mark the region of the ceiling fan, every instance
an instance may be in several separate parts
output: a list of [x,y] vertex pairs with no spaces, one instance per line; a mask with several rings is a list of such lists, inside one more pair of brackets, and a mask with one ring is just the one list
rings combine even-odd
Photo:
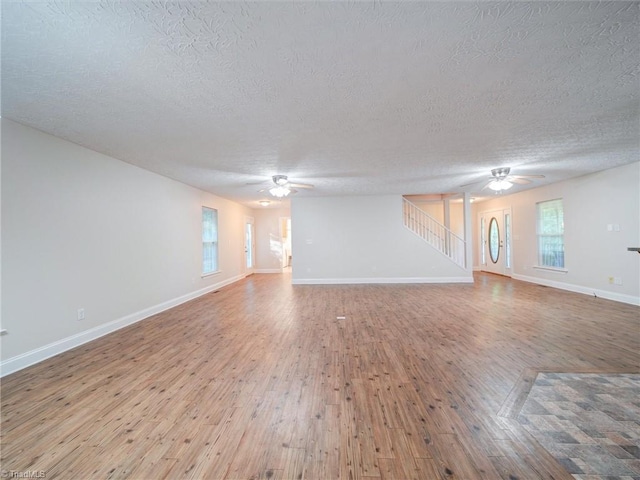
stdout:
[[272,178],[273,186],[271,186],[258,191],[261,193],[267,191],[273,196],[278,198],[282,198],[298,191],[294,189],[311,189],[315,187],[311,184],[295,183],[291,183],[286,175],[273,175]]
[[[494,168],[490,171],[493,176],[489,177],[489,181],[481,190],[488,188],[498,193],[510,189],[514,184],[518,184],[522,185],[531,183],[530,179],[537,178],[545,178],[545,175],[510,175],[510,167]],[[479,183],[477,182],[471,182],[473,183],[462,185],[461,188],[462,188]]]

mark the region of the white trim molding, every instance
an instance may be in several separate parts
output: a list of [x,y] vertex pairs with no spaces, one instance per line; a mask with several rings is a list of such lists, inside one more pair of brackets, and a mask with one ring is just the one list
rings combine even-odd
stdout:
[[541,270],[558,273],[568,273],[568,269],[564,268],[545,266],[537,265],[533,265],[532,268],[534,269]]
[[261,274],[278,274],[283,273],[284,269],[282,268],[277,268],[275,269],[256,269],[255,268],[254,273]]
[[307,279],[293,279],[291,284],[298,285],[312,285],[335,284],[434,284],[457,283],[474,283],[473,276],[467,277],[412,277],[390,278],[329,278]]
[[583,294],[602,298],[632,305],[640,306],[640,296],[636,296],[624,294],[598,289],[551,280],[536,277],[514,274],[511,278],[518,280],[537,284]]
[[239,275],[209,286],[128,315],[116,320],[98,326],[19,355],[10,358],[0,362],[0,378],[33,365],[59,354],[82,345],[169,309],[243,279],[246,275]]

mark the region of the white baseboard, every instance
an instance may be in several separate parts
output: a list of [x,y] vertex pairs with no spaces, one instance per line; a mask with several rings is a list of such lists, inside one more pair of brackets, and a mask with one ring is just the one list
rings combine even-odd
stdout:
[[640,306],[640,297],[597,289],[551,280],[541,278],[522,275],[517,274],[513,274],[512,277],[514,279],[569,291],[598,297],[623,303]]
[[264,274],[276,274],[283,273],[283,269],[255,269],[254,271],[255,273]]
[[340,284],[403,284],[430,283],[434,284],[451,283],[474,283],[473,277],[412,277],[390,278],[330,278],[308,279],[293,279],[291,284],[304,285]]
[[196,291],[192,292],[162,303],[125,316],[121,318],[98,326],[71,336],[5,360],[0,363],[0,378],[30,366],[118,330],[169,309],[245,278],[245,275],[238,275]]

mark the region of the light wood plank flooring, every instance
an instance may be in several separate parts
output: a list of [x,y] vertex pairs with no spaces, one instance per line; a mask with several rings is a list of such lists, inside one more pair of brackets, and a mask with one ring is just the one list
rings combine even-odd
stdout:
[[485,274],[477,274],[475,285],[385,285],[291,286],[289,275],[256,275],[2,379],[1,469],[16,472],[43,472],[47,478],[82,479],[122,478],[137,479],[182,478],[223,479],[358,479],[568,479],[572,478],[513,418],[512,410],[522,404],[534,372],[640,372],[640,308]]

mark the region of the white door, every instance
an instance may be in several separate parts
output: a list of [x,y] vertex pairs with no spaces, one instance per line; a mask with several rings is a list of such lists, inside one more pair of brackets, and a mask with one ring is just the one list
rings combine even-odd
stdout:
[[246,272],[249,274],[253,273],[255,261],[254,256],[255,249],[254,220],[252,217],[246,217],[245,226],[245,243],[244,247],[245,251],[245,264]]
[[510,209],[493,211],[481,213],[480,222],[481,231],[480,236],[482,244],[481,247],[481,270],[489,272],[504,275],[511,276],[512,264],[511,251],[511,229],[512,221]]

